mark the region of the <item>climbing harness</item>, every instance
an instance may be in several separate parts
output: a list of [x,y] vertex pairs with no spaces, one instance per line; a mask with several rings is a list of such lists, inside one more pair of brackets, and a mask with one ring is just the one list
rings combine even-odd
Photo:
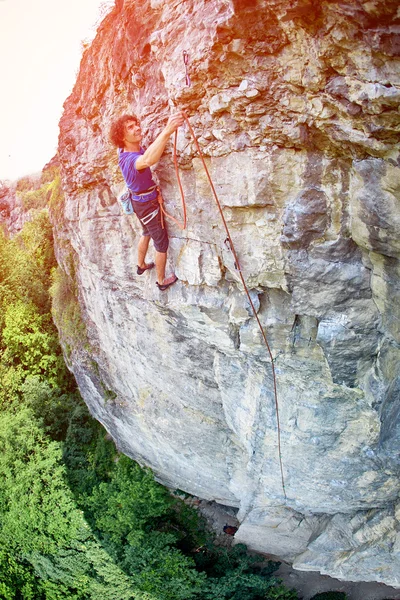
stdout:
[[131,189],[131,197],[133,200],[137,200],[142,202],[150,200],[155,199],[156,195],[155,195],[157,188],[156,184],[155,185],[142,192],[133,192]]
[[[282,488],[285,500],[287,500],[283,467],[281,448],[281,436],[277,384],[274,360],[270,346],[267,337],[256,310],[242,272],[237,254],[235,248],[221,205],[199,144],[196,136],[185,111],[181,111],[192,136],[208,180],[222,220],[227,236],[224,243],[233,255],[235,268],[238,273],[263,339],[268,351],[270,359],[275,403],[275,408],[277,424],[278,451],[281,479]],[[177,162],[176,141],[177,143],[177,132],[175,132],[174,145],[174,160],[175,170],[180,190],[184,215],[184,223],[186,228],[186,207],[183,189],[181,184]],[[184,50],[183,55],[186,73],[186,84],[191,85],[190,79],[188,73],[188,53]]]

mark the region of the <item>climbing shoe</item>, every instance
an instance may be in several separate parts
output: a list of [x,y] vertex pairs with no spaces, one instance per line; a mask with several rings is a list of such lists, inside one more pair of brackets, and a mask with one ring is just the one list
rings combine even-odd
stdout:
[[152,263],[150,263],[143,268],[142,268],[139,266],[137,266],[137,273],[138,275],[142,275],[144,272],[153,268],[154,268],[155,264],[153,261]]
[[171,275],[169,278],[165,279],[164,280],[162,284],[159,284],[157,281],[156,284],[159,289],[159,290],[164,291],[169,287],[175,283],[178,279],[176,275]]

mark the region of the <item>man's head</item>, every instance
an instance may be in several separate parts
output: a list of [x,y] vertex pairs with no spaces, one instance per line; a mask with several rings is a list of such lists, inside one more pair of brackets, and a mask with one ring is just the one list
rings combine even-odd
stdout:
[[120,117],[114,121],[111,125],[109,135],[110,141],[116,146],[120,148],[124,148],[124,143],[127,130],[126,131],[126,126],[131,123],[139,124],[138,118],[134,115],[129,115],[125,114]]

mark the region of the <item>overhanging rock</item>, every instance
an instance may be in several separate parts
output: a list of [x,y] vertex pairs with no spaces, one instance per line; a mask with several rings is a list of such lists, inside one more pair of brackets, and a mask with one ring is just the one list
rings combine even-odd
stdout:
[[[67,326],[68,298],[56,308],[65,354],[91,412],[104,424],[122,451],[152,468],[164,484],[237,508],[241,525],[235,537],[253,549],[292,560],[295,567],[356,581],[380,581],[400,588],[399,511],[399,245],[399,69],[397,57],[397,2],[388,1],[361,3],[258,0],[250,6],[236,0],[150,3],[121,2],[104,20],[90,49],[83,56],[79,77],[61,118],[59,150],[65,198],[52,213],[59,263],[80,307],[81,320]],[[181,280],[164,294],[156,290],[154,273],[135,276],[136,248],[140,233],[136,219],[122,214],[115,198],[123,183],[107,135],[111,119],[125,111],[137,114],[150,142],[164,123],[171,105],[184,108],[203,148],[255,305],[270,342],[277,375],[285,496],[279,467],[276,414],[270,361],[241,287],[214,202],[190,136],[183,127],[177,139],[188,204],[188,228],[182,232],[171,224],[169,260]],[[169,212],[179,211],[179,195],[168,151],[156,169]],[[192,88],[186,87],[182,50],[188,51]]]

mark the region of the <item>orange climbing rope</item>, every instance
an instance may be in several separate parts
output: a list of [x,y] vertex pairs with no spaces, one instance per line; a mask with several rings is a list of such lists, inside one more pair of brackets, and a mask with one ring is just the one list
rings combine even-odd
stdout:
[[[263,328],[252,300],[241,269],[239,261],[230,232],[223,213],[221,205],[203,155],[196,136],[187,116],[183,110],[182,112],[194,141],[205,171],[225,229],[230,248],[234,258],[235,264],[250,305],[255,317],[270,357],[274,392],[278,437],[278,450],[282,487],[285,499],[287,499],[283,469],[281,449],[281,437],[277,386],[276,375],[273,356],[268,341],[266,334]],[[184,216],[184,227],[175,219],[166,213],[163,208],[162,203],[160,205],[165,215],[173,219],[183,230],[186,226],[186,205],[178,168],[176,147],[177,143],[177,132],[175,132],[174,145],[174,160],[175,170],[180,190]]]
[[187,219],[187,215],[185,198],[178,167],[177,154],[177,131],[175,131],[174,142],[174,161],[175,171],[180,191],[181,198],[182,204],[183,218],[183,222],[181,222],[172,216],[173,215],[168,214],[164,207],[164,203],[163,198],[161,192],[159,188],[157,188],[158,192],[158,201],[160,206],[161,212],[161,220],[162,228],[164,228],[164,216],[165,216],[177,224],[179,228],[183,230],[186,229]]

